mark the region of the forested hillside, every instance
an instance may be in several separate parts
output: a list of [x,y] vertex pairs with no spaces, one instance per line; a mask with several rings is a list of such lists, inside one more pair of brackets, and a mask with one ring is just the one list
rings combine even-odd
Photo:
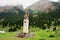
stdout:
[[[52,11],[51,8],[48,8],[48,11],[50,12],[42,11],[44,12],[40,11],[36,11],[31,9],[28,9],[28,13],[30,13],[30,25],[33,25],[34,27],[34,25],[43,29],[47,28],[46,27],[50,28],[50,26],[54,25],[52,26],[56,26],[60,25],[60,3],[55,2],[51,2],[54,7],[55,5],[55,7]],[[32,17],[32,15],[33,15],[33,16]]]
[[1,12],[0,13],[0,26],[1,24],[3,28],[7,26],[9,27],[16,26],[13,28],[16,28],[17,26],[17,29],[19,25],[19,29],[21,25],[22,27],[23,19],[23,15],[25,12],[20,9],[16,7],[15,7],[10,10],[5,10]]
[[[53,6],[55,6],[55,9],[53,10],[50,9],[52,8],[48,8],[48,10],[49,12],[44,11],[42,12],[43,11],[38,11],[30,9],[29,8],[27,12],[29,13],[29,26],[34,27],[38,27],[42,29],[46,29],[46,28],[50,29],[50,26],[53,26],[51,25],[56,26],[60,25],[60,3],[52,2]],[[0,26],[1,24],[3,28],[7,26],[10,27],[9,30],[9,31],[14,30],[12,31],[16,31],[16,29],[20,29],[21,27],[22,25],[23,27],[23,19],[24,13],[27,13],[25,11],[20,9],[16,7],[13,7],[13,8],[9,10],[5,10],[0,12]]]

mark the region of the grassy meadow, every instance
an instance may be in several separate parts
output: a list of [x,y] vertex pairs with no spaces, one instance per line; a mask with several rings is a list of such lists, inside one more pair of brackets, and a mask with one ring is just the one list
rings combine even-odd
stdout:
[[[31,38],[20,38],[16,37],[16,33],[21,32],[22,32],[22,27],[21,29],[16,31],[17,32],[7,32],[3,34],[0,33],[0,40],[60,40],[60,30],[53,31],[52,29],[48,30],[48,29],[43,30],[39,28],[30,28],[29,31],[35,35]],[[6,30],[8,30],[8,28],[3,28]],[[50,37],[51,35],[55,37]],[[1,28],[1,30],[2,30],[2,29]]]

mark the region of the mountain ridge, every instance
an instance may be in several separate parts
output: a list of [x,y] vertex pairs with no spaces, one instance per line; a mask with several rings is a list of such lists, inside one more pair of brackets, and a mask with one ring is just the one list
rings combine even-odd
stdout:
[[48,0],[43,1],[45,0],[40,1],[40,0],[39,1],[26,8],[26,10],[31,9],[32,10],[43,11],[48,11],[49,7],[51,10],[55,9],[55,6],[53,6],[52,2]]
[[11,10],[15,7],[17,7],[19,9],[23,10],[23,5],[18,5],[14,6],[10,5],[5,5],[7,6],[0,6],[0,12],[4,11],[5,10]]

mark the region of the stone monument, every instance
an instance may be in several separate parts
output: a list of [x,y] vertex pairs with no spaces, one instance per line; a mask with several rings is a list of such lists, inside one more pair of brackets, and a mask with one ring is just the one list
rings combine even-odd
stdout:
[[29,14],[27,13],[24,14],[23,26],[23,32],[21,33],[19,33],[15,36],[17,37],[24,38],[25,37],[29,38],[33,37],[33,33],[30,33],[28,29],[29,27]]
[[28,26],[29,28],[29,14],[27,13],[24,14],[23,26],[23,33],[25,34],[29,33]]

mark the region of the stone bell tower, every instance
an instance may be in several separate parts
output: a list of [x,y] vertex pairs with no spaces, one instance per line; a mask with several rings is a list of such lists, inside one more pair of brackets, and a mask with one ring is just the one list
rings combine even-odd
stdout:
[[27,13],[24,14],[23,26],[23,33],[27,33],[25,34],[29,33],[28,26],[29,28],[29,14]]

